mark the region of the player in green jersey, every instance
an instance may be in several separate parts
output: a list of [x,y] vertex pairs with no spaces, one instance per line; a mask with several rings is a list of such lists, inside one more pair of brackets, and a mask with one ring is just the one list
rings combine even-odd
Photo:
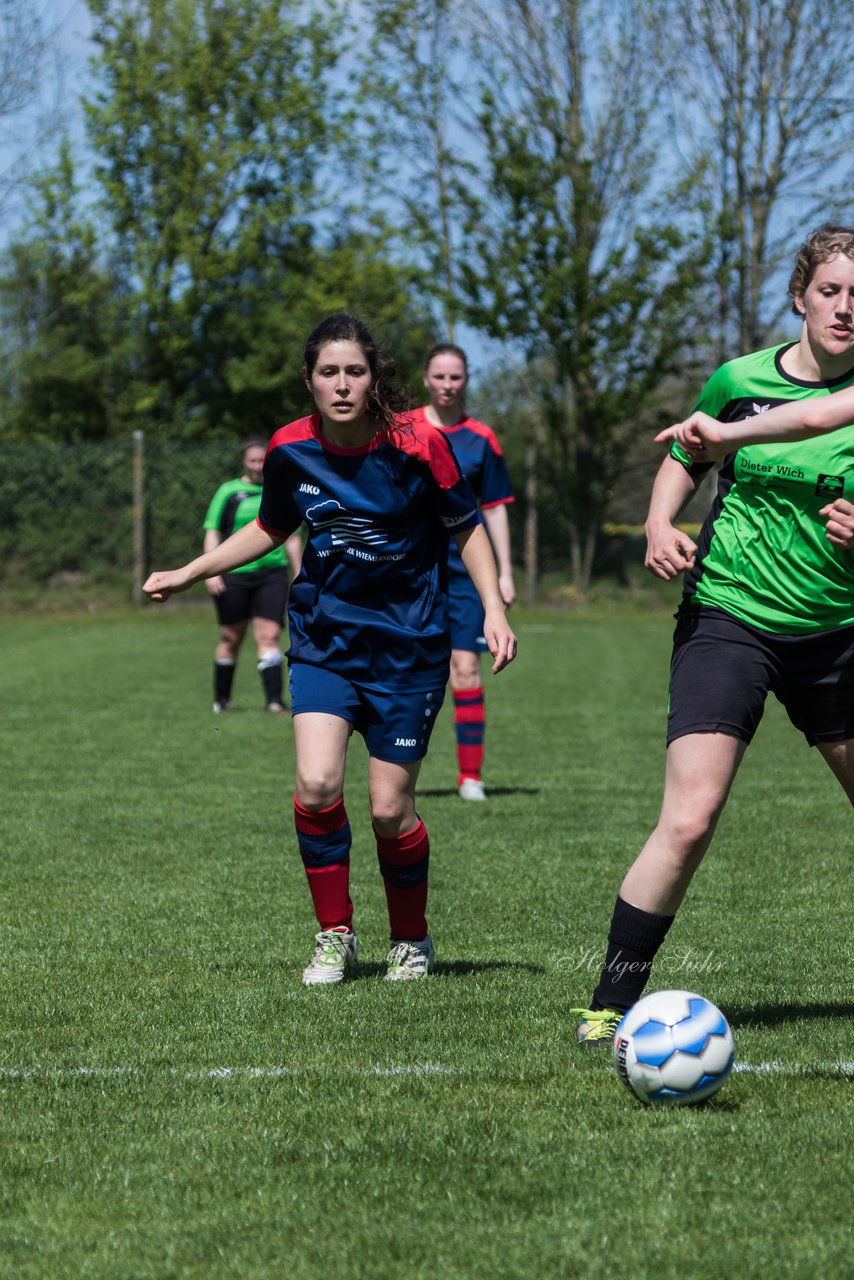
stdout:
[[[734,423],[726,423],[698,410],[682,422],[662,430],[653,438],[660,443],[677,443],[698,462],[719,460],[744,445],[778,443],[806,440],[829,431],[834,431],[854,423],[854,386],[849,386],[830,397],[782,404],[758,416]],[[840,503],[839,516],[848,515]],[[819,514],[826,515],[824,508]]]
[[[704,387],[692,418],[660,435],[674,442],[656,477],[647,520],[646,568],[665,581],[685,572],[685,587],[674,636],[664,794],[658,823],[623,881],[616,901],[601,977],[578,1030],[579,1043],[593,1045],[611,1042],[619,1017],[642,995],[654,958],[711,840],[737,771],[760,720],[767,695],[772,690],[806,740],[820,752],[854,805],[854,425],[834,432],[827,428],[854,422],[854,228],[827,225],[812,234],[798,252],[789,286],[794,311],[803,320],[798,341],[736,359],[719,368]],[[696,543],[674,525],[716,457],[721,457],[717,495]]]
[[[290,571],[296,576],[300,571],[302,544],[298,534],[293,534],[285,544],[231,572],[208,579],[206,585],[216,608],[219,625],[219,638],[214,657],[214,713],[228,712],[238,654],[251,619],[265,705],[272,713],[287,714],[287,707],[283,694],[283,657],[280,647],[280,635],[284,622]],[[218,487],[210,504],[204,522],[204,552],[211,552],[234,532],[255,521],[261,501],[263,472],[267,442],[258,436],[244,441],[240,448],[241,476]]]

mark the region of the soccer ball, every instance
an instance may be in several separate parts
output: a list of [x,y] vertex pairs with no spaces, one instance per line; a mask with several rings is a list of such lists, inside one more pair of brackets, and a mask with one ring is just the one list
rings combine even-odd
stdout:
[[694,1104],[706,1100],[719,1090],[732,1070],[734,1058],[732,1032],[721,1011],[704,997],[688,991],[668,990],[646,995],[628,1011],[617,1026],[614,1041],[615,1061],[621,1080],[644,1103]]

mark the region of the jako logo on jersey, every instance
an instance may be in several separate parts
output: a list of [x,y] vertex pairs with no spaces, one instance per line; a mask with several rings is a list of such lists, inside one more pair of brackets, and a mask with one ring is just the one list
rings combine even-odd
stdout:
[[758,415],[770,411],[770,404],[761,405],[754,402],[752,407],[754,415]]
[[302,492],[314,495],[320,495],[320,488],[306,483],[304,483],[299,486],[299,492]]
[[417,739],[413,738],[396,738],[394,745],[398,747],[412,747],[417,745]]

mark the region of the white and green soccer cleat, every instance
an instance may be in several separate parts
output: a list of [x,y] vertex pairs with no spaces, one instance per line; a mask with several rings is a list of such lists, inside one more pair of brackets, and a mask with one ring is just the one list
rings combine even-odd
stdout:
[[358,957],[358,940],[354,932],[331,929],[319,931],[315,938],[316,945],[313,957],[303,973],[303,984],[308,985],[324,985],[342,982],[357,965]]
[[435,951],[429,935],[421,941],[403,941],[393,942],[392,950],[388,953],[386,980],[395,981],[426,978],[434,967]]
[[583,1019],[577,1030],[577,1040],[580,1045],[593,1047],[613,1044],[616,1029],[624,1014],[612,1009],[592,1010],[580,1008],[574,1008],[569,1011],[576,1015],[580,1015]]

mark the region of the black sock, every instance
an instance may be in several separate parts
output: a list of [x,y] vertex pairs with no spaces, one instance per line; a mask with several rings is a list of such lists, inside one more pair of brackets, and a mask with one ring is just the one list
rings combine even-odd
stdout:
[[235,671],[235,663],[231,661],[215,660],[214,665],[214,700],[219,703],[229,703]]
[[272,703],[283,705],[283,671],[281,663],[260,669],[260,674],[264,690],[265,700],[268,705]]
[[639,1000],[648,980],[653,960],[665,938],[674,918],[647,912],[631,905],[618,896],[613,913],[606,956],[599,982],[592,998],[591,1009],[611,1008],[623,1013]]

